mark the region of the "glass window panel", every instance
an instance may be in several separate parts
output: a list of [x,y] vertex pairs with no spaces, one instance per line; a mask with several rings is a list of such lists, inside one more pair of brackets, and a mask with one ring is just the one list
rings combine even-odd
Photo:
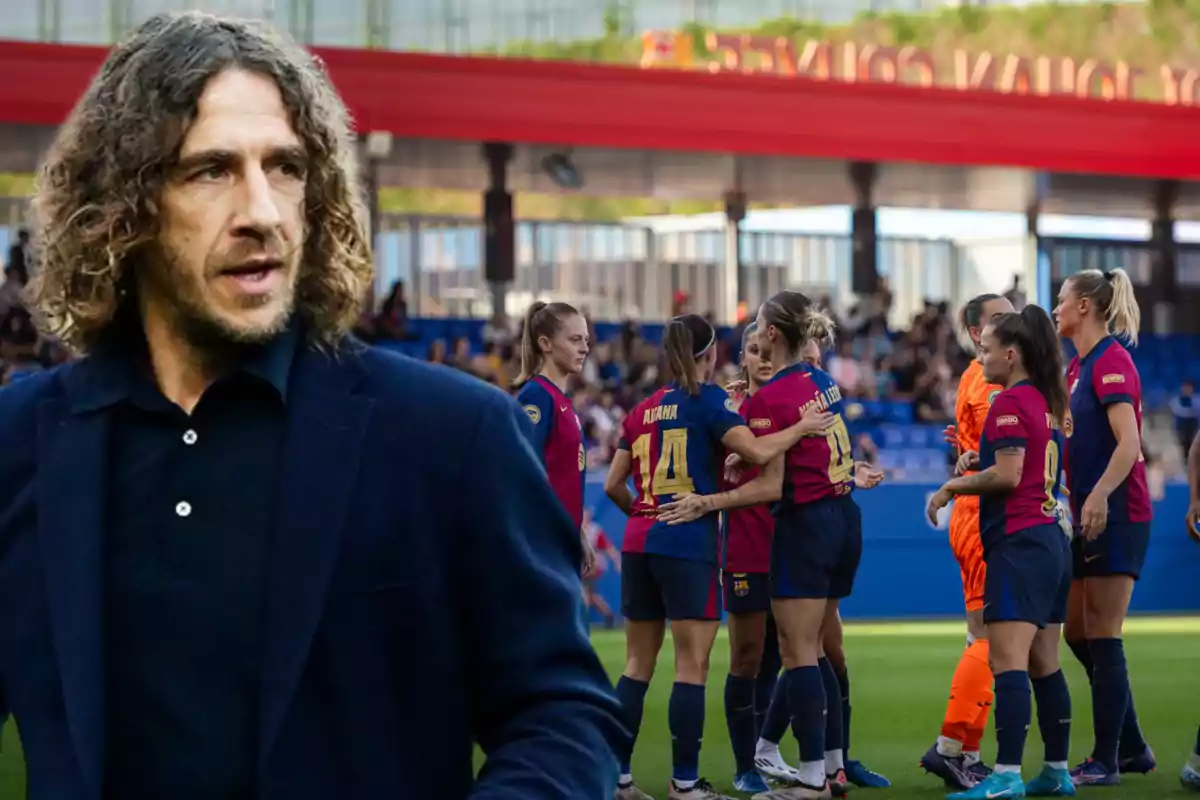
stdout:
[[[112,0],[58,0],[58,19],[54,21],[58,40],[63,42],[85,44],[106,44],[112,41]],[[44,4],[49,4],[53,0],[39,0]],[[31,7],[36,4],[28,3]]]
[[311,27],[309,31],[312,44],[348,47],[366,47],[369,40],[369,31],[368,0],[305,0],[310,15]]

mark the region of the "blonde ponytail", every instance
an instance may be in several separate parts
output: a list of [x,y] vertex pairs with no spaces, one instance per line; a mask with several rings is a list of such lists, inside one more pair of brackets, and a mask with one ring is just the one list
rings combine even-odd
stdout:
[[1081,298],[1090,300],[1099,319],[1103,320],[1108,331],[1125,338],[1132,344],[1137,344],[1141,320],[1141,315],[1132,281],[1124,269],[1116,268],[1105,272],[1093,269],[1080,271],[1067,279],[1075,295]]
[[1132,345],[1137,345],[1141,319],[1140,308],[1137,302],[1134,287],[1125,269],[1118,268],[1104,273],[1104,278],[1112,285],[1112,296],[1106,314],[1106,320],[1110,331],[1127,339]]

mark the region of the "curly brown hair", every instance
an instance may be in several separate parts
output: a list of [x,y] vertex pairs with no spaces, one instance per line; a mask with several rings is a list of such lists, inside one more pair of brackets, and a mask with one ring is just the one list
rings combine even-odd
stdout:
[[263,24],[194,12],[158,14],[145,22],[113,50],[55,138],[42,163],[33,204],[40,264],[27,290],[28,303],[41,328],[81,355],[93,349],[128,299],[132,272],[140,258],[152,252],[160,231],[160,197],[209,79],[228,69],[243,69],[273,79],[309,157],[304,206],[306,237],[296,287],[297,307],[312,342],[335,349],[356,322],[372,275],[370,247],[365,228],[354,139],[348,113],[317,58]]

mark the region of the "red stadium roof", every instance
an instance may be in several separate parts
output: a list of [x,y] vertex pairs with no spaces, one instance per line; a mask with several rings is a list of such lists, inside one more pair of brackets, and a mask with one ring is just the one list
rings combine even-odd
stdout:
[[[877,200],[882,205],[1022,211],[1037,200],[1048,212],[1147,215],[1154,178],[1200,179],[1200,108],[1180,106],[921,88],[893,84],[820,81],[774,76],[642,69],[603,65],[488,58],[470,58],[362,50],[319,49],[361,130],[390,131],[398,140],[382,178],[397,185],[481,189],[487,182],[477,143],[487,140],[518,143],[511,179],[514,190],[555,191],[539,165],[544,154],[570,148],[591,193],[669,197],[714,197],[731,188],[742,188],[752,200],[809,204],[846,203],[854,198],[844,165],[853,159],[881,163]],[[48,128],[61,122],[105,56],[104,48],[0,41],[0,169],[29,170],[48,138]],[[1200,219],[1200,191],[1185,183],[1179,217]]]

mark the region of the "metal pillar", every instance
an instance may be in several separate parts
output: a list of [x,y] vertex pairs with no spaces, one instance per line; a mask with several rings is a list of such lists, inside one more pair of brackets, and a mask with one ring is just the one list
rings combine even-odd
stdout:
[[391,155],[393,144],[392,134],[385,132],[370,132],[360,137],[361,171],[368,217],[368,235],[375,274],[368,293],[367,301],[373,309],[378,298],[387,294],[391,286],[381,285],[388,280],[379,268],[379,260],[381,229],[380,187],[381,189],[380,167]]
[[874,202],[873,191],[877,176],[876,164],[864,162],[852,162],[848,168],[855,195],[855,203],[852,211],[851,226],[852,254],[852,291],[859,295],[872,295],[879,287],[877,225],[877,216]]
[[742,224],[746,216],[747,204],[746,193],[739,191],[730,191],[725,194],[726,232],[725,243],[726,247],[724,276],[721,308],[717,309],[719,321],[725,324],[733,324],[737,322],[737,310],[740,303],[746,300],[747,289],[744,273],[742,251]]
[[1026,234],[1024,268],[1022,272],[1022,287],[1028,303],[1038,304],[1048,309],[1053,308],[1056,304],[1055,292],[1048,257],[1043,257],[1040,230],[1040,204],[1034,201],[1026,210]]
[[1172,180],[1160,180],[1155,185],[1153,201],[1154,215],[1151,224],[1151,290],[1153,313],[1149,320],[1144,319],[1143,325],[1154,333],[1167,334],[1174,332],[1173,314],[1176,304],[1174,300],[1178,297],[1177,250],[1174,213],[1180,191],[1179,182]]
[[490,142],[483,145],[483,156],[489,172],[489,188],[483,193],[484,261],[484,277],[490,291],[493,307],[493,313],[506,312],[506,302],[509,289],[515,278],[515,227],[512,195],[507,188],[507,169],[513,153],[512,144]]

